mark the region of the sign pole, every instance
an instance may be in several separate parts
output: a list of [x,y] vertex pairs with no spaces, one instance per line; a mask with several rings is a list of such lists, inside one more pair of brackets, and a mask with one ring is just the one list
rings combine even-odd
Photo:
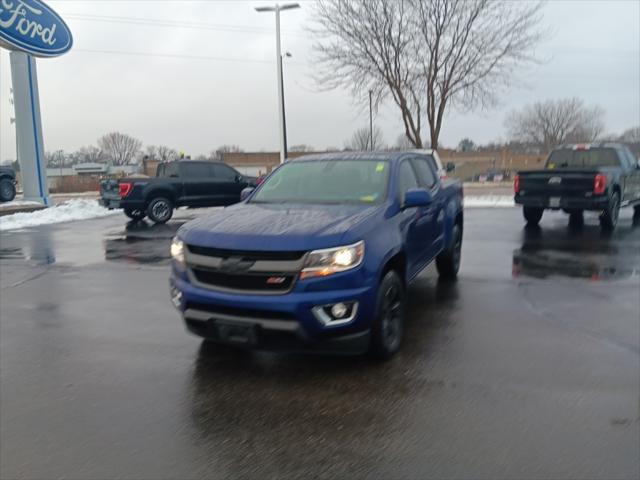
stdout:
[[39,103],[39,94],[35,58],[23,52],[11,51],[10,56],[14,99],[17,151],[18,160],[21,167],[24,196],[25,200],[36,201],[48,206],[50,203],[45,161],[41,119]]

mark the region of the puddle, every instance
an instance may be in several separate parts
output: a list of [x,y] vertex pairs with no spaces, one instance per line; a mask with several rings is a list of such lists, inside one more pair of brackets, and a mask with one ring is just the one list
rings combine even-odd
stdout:
[[529,228],[524,230],[522,247],[513,251],[512,262],[512,277],[527,276],[537,278],[545,278],[553,276],[560,276],[572,278],[580,278],[598,281],[627,279],[640,276],[640,237],[636,230],[616,231],[614,235],[603,235],[598,229],[560,230],[547,231],[539,228]]
[[145,221],[134,221],[127,224],[124,231],[108,235],[104,242],[104,249],[105,259],[109,261],[120,261],[129,263],[150,264],[168,264],[170,259],[170,243],[177,230],[185,222],[173,222],[166,224],[152,224]]

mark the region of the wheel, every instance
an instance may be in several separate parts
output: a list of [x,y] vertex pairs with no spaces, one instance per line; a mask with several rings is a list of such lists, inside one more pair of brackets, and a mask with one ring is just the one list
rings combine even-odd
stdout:
[[582,227],[584,224],[584,219],[583,212],[581,211],[577,211],[575,212],[571,212],[569,215],[569,226],[572,227]]
[[455,279],[459,270],[461,261],[462,235],[462,230],[459,225],[455,225],[453,229],[451,246],[446,250],[440,253],[436,258],[436,267],[441,278],[448,279]]
[[398,274],[394,271],[389,271],[385,275],[380,283],[377,294],[376,311],[372,331],[370,350],[371,354],[380,359],[387,359],[397,352],[400,346],[402,340],[404,327],[405,305],[405,294],[403,284]]
[[137,209],[125,208],[124,211],[125,215],[134,220],[139,220],[143,219],[146,215],[146,212],[142,209]]
[[156,223],[165,223],[172,217],[173,213],[173,204],[171,200],[165,197],[156,197],[151,200],[147,208],[147,214],[150,219]]
[[616,227],[618,219],[620,206],[620,198],[618,192],[614,192],[610,198],[608,206],[603,211],[600,216],[600,224],[603,231],[609,232],[613,231]]
[[11,201],[15,198],[16,194],[16,189],[14,184],[12,180],[4,178],[6,179],[0,180],[0,201],[7,202]]
[[535,207],[523,207],[523,215],[525,219],[529,225],[538,225],[542,217],[544,209]]

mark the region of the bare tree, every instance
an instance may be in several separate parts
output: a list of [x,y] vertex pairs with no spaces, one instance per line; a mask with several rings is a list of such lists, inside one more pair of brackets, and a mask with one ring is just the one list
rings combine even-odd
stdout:
[[558,100],[549,100],[524,107],[522,110],[513,111],[507,116],[506,125],[510,136],[513,140],[538,146],[548,150],[560,144],[568,142],[591,142],[597,140],[604,130],[604,111],[599,107],[588,108],[580,98],[569,98]]
[[145,149],[145,155],[152,159],[161,161],[163,162],[175,160],[178,156],[178,152],[174,149],[163,145],[147,145]]
[[640,126],[637,126],[626,130],[619,136],[619,141],[626,143],[633,144],[640,144]]
[[350,139],[345,142],[345,148],[348,150],[360,151],[373,150],[379,150],[383,148],[383,135],[381,129],[376,126],[373,130],[373,146],[371,146],[370,131],[369,127],[361,128],[355,131]]
[[64,167],[67,163],[66,158],[67,156],[63,150],[59,150],[55,151],[45,151],[45,165],[50,168],[60,168]]
[[102,136],[98,141],[98,146],[105,154],[110,162],[114,165],[125,165],[130,164],[137,158],[136,154],[140,151],[142,145],[141,141],[129,135],[117,132],[113,132]]
[[464,138],[459,142],[458,147],[458,151],[465,152],[467,152],[476,150],[476,146],[474,142],[470,139],[468,138]]
[[407,137],[415,147],[422,148],[421,115],[426,111],[432,148],[437,148],[445,112],[450,107],[469,109],[494,105],[500,91],[508,86],[516,67],[533,60],[530,53],[543,35],[539,29],[541,3],[481,0],[319,0],[316,9],[318,26],[314,30],[318,38],[314,46],[319,66],[324,73],[316,77],[320,84],[328,88],[347,87],[363,101],[369,89],[373,90],[377,104],[390,96],[399,108]]
[[400,151],[405,150],[409,150],[415,148],[415,146],[408,138],[405,134],[400,134],[397,138],[393,148]]
[[157,159],[163,162],[172,161],[178,158],[178,153],[175,149],[162,145],[156,146],[156,151]]
[[237,145],[222,145],[215,150],[211,152],[210,157],[217,161],[223,161],[223,153],[234,153],[243,152],[243,149]]
[[315,150],[312,146],[304,144],[296,144],[298,145],[293,145],[288,148],[289,152],[312,152]]
[[324,72],[316,76],[318,83],[327,89],[346,87],[365,105],[371,89],[377,106],[384,100],[390,97],[399,108],[407,138],[416,146],[422,146],[421,129],[421,106],[420,102],[421,84],[418,59],[415,54],[415,28],[411,28],[411,7],[406,0],[391,1],[381,0],[321,0],[316,5],[317,27],[313,30],[317,39],[314,45],[319,71]]
[[107,160],[105,153],[99,148],[90,144],[89,146],[82,147],[76,152],[76,156],[79,162],[84,163],[105,163]]

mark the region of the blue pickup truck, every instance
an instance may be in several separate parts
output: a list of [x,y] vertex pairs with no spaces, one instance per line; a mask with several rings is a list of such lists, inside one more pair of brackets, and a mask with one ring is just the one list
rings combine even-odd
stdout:
[[357,153],[352,152],[305,156],[281,165],[256,190],[244,191],[244,201],[188,223],[179,229],[171,245],[172,267],[170,286],[172,301],[182,314],[188,330],[211,341],[259,349],[357,354],[368,351],[381,358],[388,358],[399,349],[403,334],[407,285],[434,259],[441,277],[454,280],[460,267],[463,224],[463,191],[460,182],[440,179],[433,156],[413,152]]

